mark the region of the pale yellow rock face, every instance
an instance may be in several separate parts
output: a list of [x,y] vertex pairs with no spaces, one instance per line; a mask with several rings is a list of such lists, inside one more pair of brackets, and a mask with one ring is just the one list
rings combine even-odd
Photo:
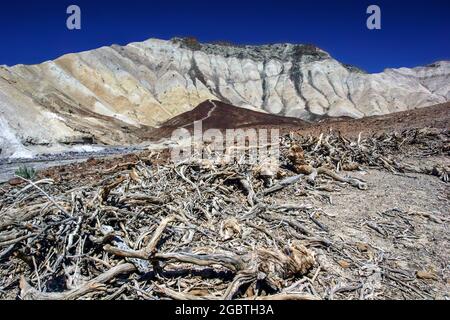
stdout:
[[139,43],[132,43],[123,47],[118,46],[104,47],[90,51],[66,55],[53,61],[31,66],[0,67],[0,157],[29,155],[31,145],[46,145],[93,140],[98,143],[113,144],[137,143],[140,138],[131,133],[158,125],[174,116],[190,110],[207,99],[218,99],[241,107],[254,109],[265,112],[308,119],[318,116],[348,116],[357,118],[366,116],[383,114],[436,104],[450,100],[450,62],[443,61],[427,67],[390,69],[378,74],[365,74],[343,65],[318,48],[288,44],[253,47],[225,47],[217,45],[197,45],[192,47],[179,40],[169,41],[152,39]]

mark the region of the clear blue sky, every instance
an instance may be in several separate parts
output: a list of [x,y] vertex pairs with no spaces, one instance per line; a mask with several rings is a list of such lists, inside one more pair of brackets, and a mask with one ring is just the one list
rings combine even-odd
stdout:
[[[113,44],[125,45],[130,42],[143,40],[153,37],[167,39],[177,36],[193,36],[204,42],[225,40],[240,44],[257,44],[283,42],[302,43],[312,43],[327,51],[340,61],[358,66],[370,72],[378,72],[387,67],[414,66],[427,64],[439,60],[450,60],[450,0],[407,1],[403,0],[375,1],[355,0],[308,0],[263,0],[181,1],[133,0],[119,1],[107,0],[69,1],[63,0],[53,1],[13,0],[0,3],[0,64],[36,63],[55,58],[66,53],[82,51]],[[80,5],[82,12],[82,31],[69,31],[66,27],[66,7],[71,4]],[[371,4],[380,5],[382,12],[382,30],[371,31],[366,28],[366,7]]]

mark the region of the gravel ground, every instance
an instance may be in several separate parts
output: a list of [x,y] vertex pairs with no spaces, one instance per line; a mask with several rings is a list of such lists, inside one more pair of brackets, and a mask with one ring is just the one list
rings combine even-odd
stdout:
[[[409,282],[429,293],[422,298],[450,299],[450,275],[449,271],[450,249],[448,226],[450,207],[450,191],[449,186],[435,177],[418,174],[395,175],[386,171],[370,170],[365,174],[352,174],[352,176],[363,178],[368,183],[369,189],[363,192],[347,186],[340,191],[331,194],[331,200],[316,199],[312,201],[314,206],[322,206],[321,222],[328,227],[333,238],[355,243],[355,247],[361,246],[365,249],[361,253],[366,259],[367,266],[376,268],[380,265],[405,272],[413,280]],[[335,261],[327,261],[323,254],[323,264],[341,276],[342,281],[341,285],[357,284],[361,270],[353,264],[341,266]],[[391,290],[379,286],[378,296],[385,298],[402,299],[407,298],[399,284],[393,281]],[[431,275],[432,279],[420,279],[421,273]],[[379,226],[379,232],[370,226]],[[375,280],[374,288],[380,284]]]

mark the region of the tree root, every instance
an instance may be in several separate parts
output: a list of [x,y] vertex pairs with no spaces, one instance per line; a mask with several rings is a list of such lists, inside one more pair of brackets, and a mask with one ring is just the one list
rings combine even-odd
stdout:
[[24,300],[73,300],[81,297],[91,292],[100,291],[105,289],[104,283],[109,281],[121,274],[132,272],[136,270],[136,267],[130,263],[125,263],[114,267],[94,278],[77,288],[63,292],[41,292],[32,287],[22,275],[20,282],[20,290],[21,288],[20,297]]

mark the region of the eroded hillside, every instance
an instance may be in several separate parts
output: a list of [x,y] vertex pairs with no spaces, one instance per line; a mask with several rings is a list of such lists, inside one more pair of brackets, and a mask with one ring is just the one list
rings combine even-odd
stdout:
[[13,156],[18,157],[29,156],[36,145],[70,144],[77,143],[129,144],[140,141],[138,131],[155,126],[177,115],[190,110],[207,99],[217,99],[237,106],[255,109],[274,114],[312,120],[326,116],[336,117],[345,116],[359,118],[365,116],[385,114],[446,102],[450,97],[450,62],[442,61],[425,67],[392,69],[376,74],[368,74],[356,68],[341,63],[319,48],[309,45],[280,44],[259,46],[236,46],[228,44],[201,44],[191,39],[174,39],[170,41],[152,39],[139,43],[132,43],[124,47],[115,45],[85,52],[69,54],[55,60],[32,66],[19,65],[11,67],[0,67],[0,143],[3,157]]

